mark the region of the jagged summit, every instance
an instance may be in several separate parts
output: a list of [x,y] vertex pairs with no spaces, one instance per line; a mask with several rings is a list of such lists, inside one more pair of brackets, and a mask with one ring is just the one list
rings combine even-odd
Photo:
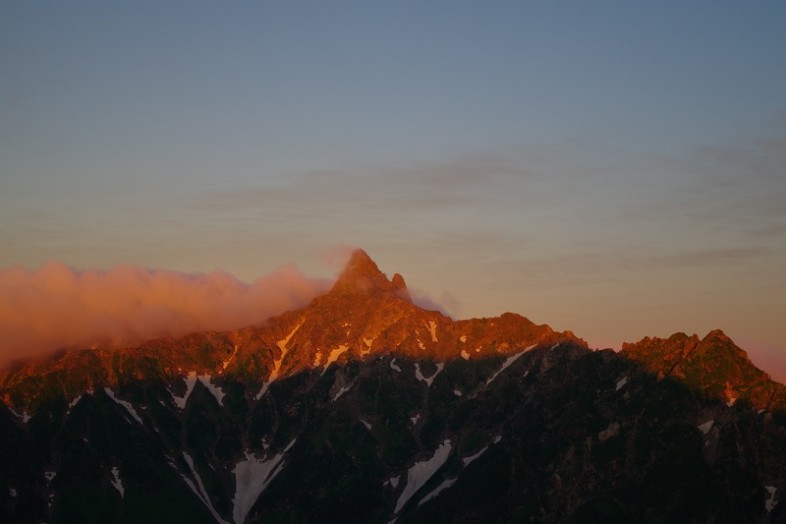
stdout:
[[31,363],[0,380],[0,395],[8,393],[10,405],[27,406],[35,404],[49,391],[77,394],[87,388],[102,385],[115,386],[119,379],[115,364],[120,359],[137,360],[147,358],[161,363],[166,380],[176,380],[186,368],[198,374],[221,375],[250,382],[261,399],[272,382],[301,373],[324,373],[333,365],[337,366],[390,354],[400,358],[423,359],[436,362],[487,360],[519,353],[537,347],[554,347],[561,344],[587,349],[587,343],[568,332],[556,332],[546,325],[538,325],[519,315],[506,314],[499,317],[455,321],[439,312],[422,308],[411,301],[404,278],[396,273],[390,281],[364,250],[356,249],[331,290],[300,309],[287,312],[257,324],[229,332],[215,333],[197,333],[184,337],[149,341],[138,347],[94,352],[96,361],[89,375],[61,366],[51,358]]
[[753,364],[744,350],[739,347],[720,329],[714,329],[701,339],[697,334],[689,336],[684,333],[675,333],[666,339],[655,337],[647,337],[635,343],[624,343],[621,353],[624,357],[642,364],[650,371],[660,378],[670,377],[679,379],[687,384],[712,396],[716,396],[732,403],[739,398],[744,399],[759,408],[768,408],[774,405],[782,405],[786,398],[786,390]]
[[410,299],[407,291],[405,281],[401,275],[395,274],[392,281],[388,280],[385,274],[380,271],[377,265],[363,249],[356,249],[352,254],[347,264],[334,285],[329,294],[334,295],[352,294],[369,295],[380,293],[395,293],[403,298]]
[[733,343],[732,341],[724,331],[720,329],[716,329],[709,331],[702,340],[702,342],[706,342],[714,340],[725,343]]
[[[455,321],[437,311],[425,309],[411,301],[404,278],[398,272],[389,280],[365,251],[356,248],[331,290],[304,307],[231,332],[194,333],[185,337],[151,340],[138,347],[86,351],[76,366],[71,358],[49,357],[21,364],[0,374],[0,397],[7,396],[9,405],[32,406],[50,390],[72,394],[102,385],[116,386],[121,374],[118,362],[147,359],[161,363],[166,380],[175,380],[185,368],[203,374],[223,375],[248,381],[261,397],[273,381],[304,372],[325,373],[330,366],[362,361],[386,355],[439,362],[484,360],[517,354],[526,348],[550,348],[565,345],[587,349],[587,343],[570,332],[555,332],[547,325],[538,325],[517,314],[506,313],[499,317]],[[647,337],[636,343],[623,345],[621,356],[634,361],[661,378],[672,377],[728,401],[738,397],[762,407],[786,404],[786,389],[775,383],[752,363],[745,352],[720,330],[713,330],[703,338],[676,333],[666,339]],[[145,375],[137,370],[138,378]]]

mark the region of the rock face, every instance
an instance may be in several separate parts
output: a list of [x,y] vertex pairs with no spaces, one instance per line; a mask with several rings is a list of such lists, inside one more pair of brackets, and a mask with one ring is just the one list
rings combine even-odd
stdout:
[[458,321],[413,305],[400,274],[389,280],[363,251],[355,252],[331,291],[305,307],[241,330],[150,341],[135,348],[70,351],[8,368],[0,380],[0,522],[529,522],[784,522],[786,513],[780,502],[786,482],[786,417],[781,410],[780,385],[769,381],[724,334],[715,331],[702,340],[677,334],[667,340],[645,339],[619,353],[589,350],[583,340],[508,312],[497,318]]

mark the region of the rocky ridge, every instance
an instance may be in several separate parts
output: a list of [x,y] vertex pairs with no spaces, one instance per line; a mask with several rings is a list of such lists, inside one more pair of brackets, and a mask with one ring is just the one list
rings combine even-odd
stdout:
[[506,313],[497,318],[454,321],[439,312],[421,309],[411,302],[403,277],[397,273],[390,281],[364,251],[356,250],[331,290],[300,310],[285,313],[257,325],[229,332],[202,332],[183,337],[151,340],[137,347],[114,349],[91,349],[63,352],[48,358],[17,364],[0,375],[0,392],[5,403],[16,409],[33,409],[40,400],[51,394],[71,397],[92,388],[118,385],[124,377],[140,380],[176,380],[187,370],[243,381],[262,390],[273,381],[308,370],[324,371],[330,366],[365,360],[379,354],[434,360],[473,359],[507,355],[534,344],[551,345],[563,341],[587,348],[586,343],[570,332],[560,333],[545,325],[537,325],[520,315]]
[[509,312],[497,318],[458,321],[414,306],[400,274],[389,280],[363,251],[356,251],[331,291],[305,307],[240,330],[192,334],[183,338],[153,340],[134,348],[65,351],[42,360],[18,363],[0,375],[0,518],[5,522],[490,522],[785,522],[786,512],[779,502],[786,484],[786,417],[782,409],[782,386],[771,381],[720,331],[701,339],[678,334],[666,339],[645,339],[616,353],[610,350],[593,351],[571,332],[560,333]]
[[740,348],[721,330],[713,330],[702,339],[695,335],[688,336],[683,333],[676,333],[666,339],[647,337],[638,342],[624,344],[620,355],[642,365],[661,379],[669,377],[678,379],[695,390],[733,404],[738,401],[748,403],[757,409],[786,409],[786,387],[772,380],[769,375],[755,366],[744,350]]

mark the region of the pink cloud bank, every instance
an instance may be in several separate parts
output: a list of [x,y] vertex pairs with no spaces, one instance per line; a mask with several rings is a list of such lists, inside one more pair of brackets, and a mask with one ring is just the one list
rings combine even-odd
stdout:
[[107,270],[74,270],[63,264],[52,262],[34,270],[17,267],[0,269],[0,366],[13,359],[32,356],[65,347],[89,347],[101,344],[116,345],[132,344],[160,336],[176,336],[199,330],[221,330],[232,329],[259,322],[274,315],[303,306],[332,285],[328,280],[306,278],[296,267],[286,266],[251,283],[243,283],[228,273],[217,271],[205,274],[122,266]]

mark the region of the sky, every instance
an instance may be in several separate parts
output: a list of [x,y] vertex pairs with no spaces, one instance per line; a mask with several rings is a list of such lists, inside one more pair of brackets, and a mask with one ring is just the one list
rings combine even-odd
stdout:
[[[236,290],[238,296],[270,291],[279,307],[300,303],[336,275],[348,247],[363,247],[387,274],[402,273],[410,286],[438,302],[456,319],[516,312],[560,330],[570,329],[594,346],[619,348],[622,342],[680,332],[703,334],[720,327],[776,378],[786,380],[786,270],[786,4],[726,2],[199,2],[78,2],[0,2],[0,281],[6,326],[45,325],[56,312],[36,308],[30,289],[50,283],[104,282],[104,294],[127,292],[131,304],[179,293],[177,285],[218,280],[193,296]],[[178,283],[161,293],[138,290],[169,280]]]

